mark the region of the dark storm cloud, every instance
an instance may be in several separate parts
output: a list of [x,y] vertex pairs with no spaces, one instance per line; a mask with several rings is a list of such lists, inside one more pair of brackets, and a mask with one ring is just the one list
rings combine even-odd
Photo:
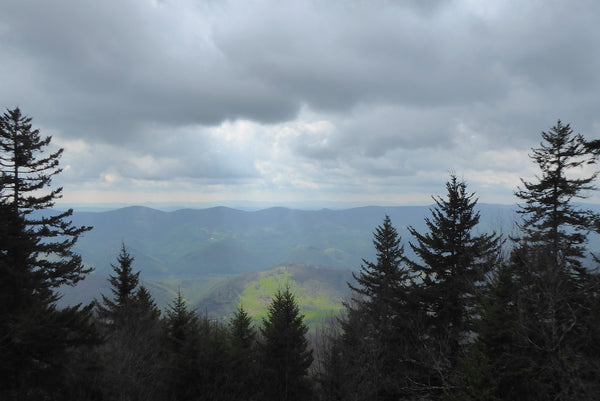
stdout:
[[[169,42],[171,26],[160,26],[160,22],[175,24],[174,17],[163,20],[159,10],[146,10],[150,3],[120,2],[81,3],[77,2],[8,2],[1,7],[3,28],[0,40],[2,47],[7,49],[11,57],[19,58],[27,71],[27,76],[21,76],[19,71],[12,71],[12,76],[26,86],[38,85],[36,97],[23,96],[18,90],[6,102],[31,104],[36,115],[47,123],[59,126],[72,135],[82,135],[82,127],[86,134],[99,136],[116,142],[127,136],[136,134],[141,123],[154,121],[175,126],[196,123],[211,125],[232,118],[250,118],[266,122],[294,117],[298,105],[281,92],[258,80],[250,80],[234,71],[236,66],[215,56],[201,38],[178,54],[171,49],[179,44]],[[182,39],[176,35],[174,41]]]
[[316,9],[309,7],[313,3],[303,3],[291,8],[287,3],[263,5],[265,9],[255,13],[230,17],[236,22],[217,27],[214,41],[222,51],[238,63],[256,79],[265,79],[317,109],[344,111],[361,102],[397,102],[406,104],[433,105],[468,102],[477,99],[488,99],[502,95],[505,91],[501,81],[501,71],[495,71],[493,60],[486,60],[486,54],[493,55],[474,38],[475,28],[469,24],[440,23],[435,19],[422,18],[393,3],[377,3],[380,7],[357,5],[349,11],[342,9],[334,1]]
[[383,102],[427,106],[493,101],[506,95],[512,75],[525,77],[536,86],[556,85],[578,90],[596,80],[597,52],[592,51],[598,40],[584,27],[594,23],[590,13],[572,13],[570,5],[541,7],[527,6],[501,14],[496,22],[437,2],[413,2],[408,7],[400,2],[358,2],[354,4],[299,2],[255,2],[206,5],[188,10],[192,15],[188,30],[177,31],[179,13],[170,17],[170,3],[150,8],[150,2],[102,2],[98,3],[9,1],[3,7],[3,45],[25,59],[35,71],[33,77],[15,77],[25,81],[32,78],[43,86],[40,95],[56,104],[48,115],[96,130],[105,135],[122,135],[135,130],[138,121],[157,121],[175,124],[201,123],[211,125],[227,119],[246,118],[263,122],[284,121],[293,117],[303,102],[315,109],[345,111],[362,102]]
[[[192,19],[190,31],[177,32],[176,24],[178,15],[169,17],[169,3],[152,9],[147,2],[102,2],[98,3],[9,1],[2,7],[3,23],[2,45],[30,66],[32,77],[14,77],[27,83],[31,80],[41,85],[37,107],[51,103],[50,111],[38,110],[43,117],[56,124],[64,120],[100,135],[115,138],[135,131],[138,121],[156,121],[175,124],[200,123],[210,125],[227,119],[246,118],[263,122],[283,121],[293,117],[303,102],[316,109],[345,110],[362,101],[385,101],[430,104],[464,101],[503,92],[496,79],[484,80],[480,77],[491,73],[480,64],[476,71],[469,71],[474,61],[461,47],[468,46],[469,27],[434,27],[435,21],[410,12],[414,9],[384,2],[375,7],[359,3],[347,9],[334,2],[318,8],[311,2],[272,3],[258,2],[222,10],[224,17],[209,6],[199,11],[216,13],[217,17],[203,19],[201,12]],[[460,79],[467,73],[471,76],[469,80]]]

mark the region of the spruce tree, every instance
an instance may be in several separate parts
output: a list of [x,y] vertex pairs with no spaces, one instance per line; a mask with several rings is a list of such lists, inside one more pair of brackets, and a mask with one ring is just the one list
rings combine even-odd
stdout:
[[256,335],[256,331],[252,326],[252,319],[245,310],[242,305],[239,305],[236,310],[229,324],[232,346],[235,349],[243,353],[247,352],[255,345]]
[[376,325],[381,326],[392,319],[394,305],[398,296],[402,293],[401,289],[410,278],[408,270],[401,264],[405,261],[404,254],[404,248],[401,244],[401,239],[391,221],[386,214],[383,224],[376,228],[373,241],[377,254],[377,262],[375,263],[364,260],[358,275],[353,273],[357,285],[348,284],[350,289],[359,296],[361,305],[366,308],[368,314],[380,321]]
[[543,140],[538,148],[533,149],[530,157],[537,165],[541,174],[533,181],[521,180],[523,186],[514,193],[521,202],[518,212],[523,220],[518,224],[523,234],[517,241],[531,250],[543,245],[551,255],[555,265],[561,264],[576,273],[580,272],[581,261],[584,256],[587,233],[598,225],[599,218],[594,212],[580,208],[573,204],[574,200],[586,198],[588,193],[596,187],[592,184],[598,173],[594,172],[584,177],[579,176],[582,167],[595,163],[596,156],[591,152],[587,143],[581,134],[574,134],[569,124],[563,125],[560,119],[550,131],[541,133]]
[[295,297],[288,286],[283,290],[278,290],[273,297],[267,311],[267,317],[263,319],[263,323],[260,329],[263,339],[260,349],[263,375],[263,399],[276,401],[289,400],[306,400],[310,393],[310,388],[307,378],[308,370],[313,360],[312,352],[309,348],[307,337],[308,328],[304,322],[304,317],[300,312]]
[[252,325],[252,319],[245,310],[242,305],[239,305],[229,324],[229,336],[230,340],[229,349],[229,353],[231,356],[231,375],[237,379],[228,385],[233,399],[240,399],[246,397],[246,399],[253,399],[258,390],[257,381],[259,376],[257,375],[258,367],[256,352],[256,330]]
[[597,345],[600,340],[597,319],[590,318],[590,312],[598,309],[598,275],[584,265],[588,232],[597,229],[599,220],[597,215],[574,204],[576,200],[586,198],[589,191],[595,189],[593,182],[598,173],[593,171],[582,177],[583,166],[594,165],[597,156],[582,136],[574,133],[568,124],[564,125],[560,120],[547,132],[542,132],[542,143],[529,155],[541,172],[532,183],[522,179],[522,186],[514,193],[523,203],[519,205],[521,235],[515,239],[515,246],[511,255],[511,263],[519,289],[514,302],[518,305],[521,350],[535,375],[535,393],[539,399],[561,399],[572,397],[579,399],[593,399],[598,389],[596,384],[600,376],[600,353]]
[[[218,401],[223,400],[240,399],[232,396],[234,386],[231,379],[233,374],[232,365],[232,360],[229,349],[228,327],[219,321],[205,315],[200,318],[199,333],[199,352],[198,356],[199,364],[199,373],[197,380],[199,391],[199,399],[213,400]],[[251,392],[243,394],[242,398],[249,398]]]
[[459,357],[460,344],[470,336],[473,330],[473,313],[480,286],[484,281],[487,273],[498,259],[501,242],[500,236],[494,234],[483,234],[475,235],[473,231],[479,222],[480,214],[475,209],[477,201],[472,193],[468,193],[466,183],[452,174],[446,185],[447,195],[445,199],[441,197],[432,197],[437,205],[431,209],[431,218],[424,219],[429,232],[422,234],[412,227],[408,230],[416,239],[415,243],[411,242],[410,246],[421,261],[410,261],[411,267],[421,281],[419,292],[420,303],[428,319],[427,327],[429,331],[428,338],[435,342],[430,345],[431,350],[439,351],[438,355],[431,355],[433,364],[437,366],[441,382],[447,380],[444,376],[456,365]]
[[74,285],[91,270],[84,266],[79,255],[72,249],[79,237],[92,227],[74,227],[69,220],[72,210],[60,213],[52,211],[55,201],[61,197],[62,188],[51,188],[52,178],[61,172],[59,165],[62,149],[47,154],[52,137],[41,138],[39,130],[32,128],[31,118],[23,116],[19,109],[7,110],[0,118],[0,291],[0,352],[0,399],[50,398],[70,392],[66,377],[70,352],[81,346],[97,342],[90,320],[91,308],[72,307],[58,310],[55,303],[60,297],[56,290],[62,284]]
[[29,236],[32,249],[20,250],[18,246],[6,253],[16,258],[14,263],[26,264],[17,268],[35,271],[36,288],[54,289],[63,284],[75,284],[92,270],[84,267],[80,257],[72,249],[79,237],[92,227],[75,227],[68,219],[72,214],[72,209],[59,213],[49,212],[56,200],[62,197],[62,188],[50,188],[53,177],[63,171],[58,167],[63,148],[45,155],[51,142],[51,136],[41,138],[39,130],[32,128],[31,119],[22,115],[18,107],[4,113],[0,118],[0,203],[11,208],[14,216],[23,220],[20,224],[15,226],[11,235]]
[[510,263],[501,263],[495,270],[491,279],[486,285],[487,291],[477,307],[476,312],[480,317],[475,323],[476,334],[467,354],[462,357],[452,378],[453,385],[449,399],[456,400],[490,401],[520,399],[536,399],[537,373],[522,350],[528,347],[520,335],[519,320],[519,310],[516,296],[519,286]]
[[[193,310],[189,310],[180,290],[177,296],[166,312],[166,316],[164,324],[166,332],[165,350],[167,359],[166,366],[166,391],[173,399],[182,401],[189,400],[230,400],[232,396],[231,369],[230,357],[227,351],[228,332],[225,326],[204,316],[199,318]],[[249,395],[243,393],[242,398]]]
[[339,372],[331,372],[330,376],[341,382],[334,384],[340,391],[339,398],[346,398],[352,394],[358,399],[383,400],[415,395],[421,392],[422,372],[416,362],[419,351],[418,338],[419,312],[414,301],[414,291],[411,273],[407,266],[401,239],[391,222],[390,218],[386,215],[382,224],[375,229],[373,243],[377,253],[376,263],[364,260],[359,273],[353,274],[357,285],[348,284],[354,295],[352,304],[346,304],[347,315],[341,321],[342,337],[331,345],[339,351],[329,353],[336,359],[328,362],[334,366],[344,365],[346,373],[340,378]]
[[201,392],[200,383],[198,383],[200,364],[199,356],[200,350],[200,322],[195,312],[189,310],[179,289],[177,296],[167,310],[164,323],[166,337],[165,344],[167,362],[166,377],[166,392],[171,395],[172,399],[180,401],[195,400],[199,398]]
[[137,317],[137,319],[142,320],[158,321],[160,319],[161,313],[160,309],[157,306],[155,301],[152,297],[148,289],[144,285],[140,285],[133,298],[133,303],[134,313]]
[[117,265],[111,264],[115,274],[109,277],[113,299],[102,295],[102,305],[97,301],[98,314],[103,324],[105,343],[99,350],[99,358],[104,366],[102,392],[107,399],[120,397],[138,400],[160,399],[162,390],[162,356],[161,351],[162,329],[160,323],[160,312],[147,289],[143,286],[138,287],[140,271],[134,272],[132,266],[134,259],[123,244],[117,259]]
[[105,305],[98,305],[101,318],[106,319],[108,324],[121,324],[129,321],[133,310],[136,295],[135,291],[139,282],[140,271],[134,272],[132,266],[134,259],[127,250],[123,243],[120,252],[117,258],[117,265],[110,264],[115,274],[109,277],[113,299],[107,297],[102,294],[102,303]]

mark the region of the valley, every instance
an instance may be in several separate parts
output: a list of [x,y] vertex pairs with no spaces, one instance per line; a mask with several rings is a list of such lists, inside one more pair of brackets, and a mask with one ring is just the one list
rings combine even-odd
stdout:
[[[352,280],[351,272],[359,269],[363,259],[374,260],[376,256],[372,243],[372,232],[388,214],[404,240],[406,256],[412,257],[407,226],[425,230],[424,218],[430,213],[428,206],[400,206],[396,207],[364,207],[340,210],[301,210],[274,208],[256,211],[244,211],[222,207],[206,209],[189,209],[167,212],[144,207],[130,207],[104,212],[74,212],[73,219],[75,224],[95,227],[78,241],[76,248],[86,265],[94,268],[94,272],[76,286],[61,288],[63,306],[90,302],[110,292],[107,278],[122,242],[135,258],[132,268],[141,272],[140,279],[150,291],[158,306],[164,310],[175,297],[179,288],[188,303],[200,313],[212,318],[227,319],[240,302],[256,320],[263,317],[267,303],[277,288],[289,284],[296,294],[303,312],[311,324],[327,318],[341,309],[342,301],[348,297],[347,282]],[[481,216],[479,230],[509,232],[515,217],[512,205],[479,205]]]
[[[190,209],[166,212],[144,207],[131,207],[104,212],[75,212],[73,220],[76,225],[90,225],[95,227],[79,240],[76,247],[86,265],[94,268],[94,272],[75,287],[63,287],[61,305],[71,305],[90,302],[110,292],[107,278],[122,242],[135,258],[133,266],[161,309],[168,307],[180,289],[189,306],[210,318],[227,319],[239,303],[243,304],[251,316],[259,320],[264,316],[266,306],[276,289],[289,284],[296,294],[302,310],[310,324],[316,324],[341,309],[342,301],[348,297],[347,282],[352,280],[351,272],[359,269],[363,259],[371,261],[377,259],[372,244],[372,231],[388,214],[403,240],[406,257],[414,257],[408,242],[412,240],[407,230],[408,225],[425,232],[425,219],[429,214],[428,206],[400,206],[396,207],[365,207],[341,210],[322,209],[314,211],[274,208],[251,212],[221,207],[206,209]],[[476,230],[483,232],[494,231],[511,234],[515,217],[515,206],[480,204],[481,221]],[[597,236],[590,236],[590,249],[600,249]]]

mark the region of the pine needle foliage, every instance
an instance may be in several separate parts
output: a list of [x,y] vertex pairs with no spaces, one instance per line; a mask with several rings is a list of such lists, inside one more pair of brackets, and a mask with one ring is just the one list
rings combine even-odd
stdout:
[[260,351],[262,357],[264,400],[305,400],[310,391],[307,379],[308,370],[313,360],[312,352],[309,348],[307,336],[308,329],[301,314],[294,295],[289,287],[285,287],[283,290],[279,289],[274,295],[268,308],[267,317],[263,319],[263,323],[260,330],[263,338]]
[[447,349],[445,357],[452,367],[456,365],[461,342],[473,329],[473,311],[480,288],[492,266],[497,262],[502,242],[500,237],[494,233],[488,234],[475,234],[474,230],[480,219],[480,215],[476,208],[477,200],[472,193],[467,193],[467,184],[452,174],[446,185],[447,193],[446,197],[432,197],[437,205],[431,209],[431,217],[424,219],[429,232],[422,234],[412,227],[408,228],[410,233],[416,238],[416,243],[410,242],[410,246],[421,261],[410,261],[411,268],[422,282],[419,290],[422,304],[429,319],[429,324],[433,337],[445,337]]
[[123,322],[127,320],[134,305],[136,295],[135,290],[138,287],[140,271],[133,272],[132,264],[135,258],[129,252],[123,243],[117,259],[117,264],[110,264],[115,274],[109,276],[109,281],[111,285],[111,291],[113,295],[113,300],[102,294],[102,301],[104,305],[99,307],[101,317],[108,319],[109,323]]
[[[19,108],[6,111],[0,118],[0,203],[11,208],[15,217],[22,219],[22,226],[12,235],[29,236],[31,246],[25,255],[17,256],[36,277],[38,287],[53,288],[66,284],[72,285],[84,278],[92,269],[85,268],[80,257],[72,248],[82,234],[92,229],[86,226],[76,227],[68,219],[72,214],[72,209],[58,213],[49,213],[56,200],[62,198],[62,187],[51,188],[52,178],[63,170],[59,166],[59,161],[64,149],[46,154],[51,142],[51,136],[41,137],[39,130],[32,127],[31,118],[22,115]],[[12,251],[19,252],[18,248]]]
[[231,345],[233,349],[241,353],[245,353],[254,346],[256,338],[256,331],[252,325],[252,319],[245,310],[242,305],[239,305],[230,322],[229,327],[232,345]]
[[564,263],[576,269],[581,266],[589,231],[598,225],[599,218],[594,212],[580,208],[573,204],[574,200],[587,198],[589,191],[596,189],[593,183],[599,173],[595,171],[581,178],[582,167],[595,163],[597,157],[588,148],[587,143],[581,134],[574,134],[569,124],[564,125],[560,120],[547,132],[541,132],[542,140],[539,148],[533,149],[530,157],[538,166],[540,173],[533,182],[521,179],[523,185],[514,193],[521,202],[518,212],[523,220],[518,224],[523,234],[517,241],[530,247],[542,245],[547,247],[556,265]]
[[405,261],[404,248],[401,244],[401,238],[392,224],[390,218],[386,215],[382,224],[375,229],[373,243],[377,253],[377,259],[375,263],[363,259],[363,263],[358,274],[352,273],[357,285],[348,284],[349,288],[356,294],[362,298],[360,304],[367,309],[369,313],[387,319],[392,312],[390,308],[394,306],[397,297],[402,293],[401,289],[410,278],[408,271],[401,265]]
[[90,270],[83,265],[81,257],[72,249],[80,236],[92,227],[74,226],[68,219],[73,211],[57,212],[50,210],[61,196],[62,188],[51,188],[52,178],[60,173],[59,162],[63,149],[48,153],[51,137],[42,137],[38,129],[32,129],[32,119],[21,114],[20,108],[5,111],[0,117],[0,354],[0,399],[47,399],[67,393],[69,360],[75,349],[98,342],[94,326],[90,323],[91,307],[82,308],[77,306],[60,310],[55,306],[60,297],[55,288],[65,284],[72,285],[83,279]]

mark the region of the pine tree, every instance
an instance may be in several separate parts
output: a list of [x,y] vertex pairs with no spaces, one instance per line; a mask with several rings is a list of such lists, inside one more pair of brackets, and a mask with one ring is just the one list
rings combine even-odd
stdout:
[[108,277],[111,285],[111,290],[114,299],[110,299],[102,294],[102,301],[103,305],[98,305],[101,318],[106,319],[109,324],[122,324],[128,322],[134,306],[136,295],[135,290],[139,283],[139,279],[140,271],[133,272],[132,264],[134,259],[127,250],[123,243],[120,252],[117,258],[117,265],[110,264],[115,274]]
[[427,325],[430,339],[437,343],[429,345],[431,350],[441,350],[438,355],[432,355],[432,364],[437,366],[441,382],[448,380],[444,377],[458,362],[460,345],[473,332],[473,313],[477,295],[487,273],[498,259],[501,240],[496,234],[484,234],[474,235],[473,231],[479,222],[480,215],[475,209],[477,201],[472,193],[468,194],[466,183],[452,174],[446,185],[448,198],[434,197],[435,207],[431,209],[431,218],[424,219],[429,231],[423,235],[411,226],[408,231],[416,238],[416,243],[409,244],[421,262],[410,261],[411,267],[422,281],[420,285],[420,301],[429,321]]
[[167,393],[171,395],[172,399],[180,401],[194,400],[199,398],[201,391],[198,383],[200,364],[199,354],[200,350],[200,323],[196,314],[188,309],[186,303],[179,289],[177,296],[167,310],[164,323],[166,338],[167,367],[165,380]]
[[99,358],[104,366],[102,392],[107,400],[119,397],[135,400],[144,400],[161,399],[162,385],[160,378],[162,374],[162,358],[161,351],[162,329],[160,323],[160,312],[147,289],[143,285],[138,288],[140,271],[134,273],[132,265],[134,260],[123,243],[115,265],[110,264],[116,274],[109,277],[113,299],[102,295],[102,305],[97,301],[98,314],[103,324],[105,343],[99,350]]
[[378,319],[378,326],[383,325],[392,318],[393,310],[398,296],[402,293],[401,289],[410,278],[408,271],[401,265],[404,261],[404,248],[401,244],[401,239],[391,222],[390,218],[386,214],[383,224],[375,229],[373,244],[377,252],[377,262],[375,263],[364,260],[358,275],[354,273],[352,274],[358,285],[347,284],[356,295],[364,297],[360,302],[369,315]]
[[36,272],[36,288],[53,289],[64,284],[75,284],[92,270],[85,268],[81,261],[81,257],[71,249],[81,235],[92,227],[75,227],[68,219],[72,214],[72,208],[65,212],[54,214],[47,212],[62,195],[62,188],[49,189],[53,177],[63,171],[58,167],[63,148],[48,155],[44,155],[52,137],[41,138],[38,129],[32,129],[31,118],[23,116],[18,108],[5,112],[0,118],[0,203],[10,207],[14,216],[22,219],[22,224],[16,226],[13,236],[30,236],[32,248],[22,251],[18,248],[9,250],[8,255],[13,254],[16,263],[27,264],[18,268]]
[[578,208],[571,202],[576,199],[586,199],[588,191],[595,189],[593,182],[599,172],[590,173],[587,177],[578,177],[582,167],[594,163],[596,158],[591,152],[583,136],[574,134],[569,124],[563,125],[559,119],[557,123],[549,132],[542,132],[542,142],[539,148],[533,149],[530,156],[537,165],[541,173],[533,183],[522,179],[523,188],[518,188],[515,194],[525,204],[520,204],[518,212],[523,216],[519,226],[523,233],[522,237],[517,239],[519,243],[523,244],[529,249],[534,249],[542,244],[552,256],[555,265],[563,264],[567,268],[579,273],[587,239],[587,233],[596,227],[599,217],[591,211]]
[[133,306],[135,314],[139,320],[144,320],[157,321],[160,319],[161,313],[147,288],[143,285],[140,285],[133,298]]
[[179,290],[177,297],[167,311],[164,323],[166,334],[165,348],[167,356],[166,383],[167,393],[175,400],[181,401],[190,400],[222,400],[231,399],[231,365],[227,347],[228,333],[226,327],[218,322],[212,321],[206,316],[199,318],[196,313],[188,308]]
[[58,167],[62,149],[46,155],[52,137],[41,138],[38,130],[32,128],[31,118],[25,117],[17,107],[0,115],[0,261],[0,351],[0,399],[50,398],[58,394],[68,394],[68,381],[66,377],[71,350],[98,342],[90,322],[91,308],[74,307],[58,310],[55,303],[60,297],[56,290],[62,284],[74,285],[91,270],[84,267],[80,257],[72,249],[79,237],[92,227],[76,227],[67,219],[73,212],[54,213],[50,210],[61,195],[62,188],[51,189],[52,178],[62,170]]
[[596,163],[594,151],[580,134],[575,135],[569,125],[564,125],[560,121],[548,132],[542,132],[542,143],[529,155],[541,171],[533,183],[522,180],[523,188],[518,188],[515,194],[524,204],[519,205],[521,236],[514,239],[516,243],[511,255],[511,262],[519,287],[515,302],[519,308],[519,330],[522,347],[521,351],[536,374],[536,387],[534,392],[539,399],[561,399],[572,397],[579,399],[593,399],[598,389],[597,383],[600,376],[600,354],[597,346],[600,336],[596,319],[590,319],[590,312],[598,307],[598,275],[583,265],[588,232],[597,229],[599,219],[596,214],[572,204],[574,200],[584,199],[589,191],[595,189],[593,182],[598,173],[594,171],[581,178],[582,167]]
[[[199,335],[199,352],[198,356],[199,364],[199,374],[197,380],[199,392],[199,399],[213,400],[217,401],[226,400],[239,399],[239,397],[232,397],[232,380],[233,374],[232,365],[232,359],[229,350],[228,327],[217,320],[210,319],[206,314],[200,318]],[[250,398],[250,393],[244,393],[242,398]],[[236,380],[241,379],[236,377]]]
[[307,379],[308,370],[313,360],[312,352],[309,348],[306,336],[308,329],[301,314],[295,298],[289,287],[278,290],[273,297],[267,311],[267,317],[263,319],[263,324],[261,328],[263,339],[260,350],[263,369],[263,389],[264,393],[262,399],[269,400],[283,401],[302,400],[307,399],[310,389]]
[[480,317],[475,326],[477,334],[468,352],[460,361],[453,378],[454,387],[451,392],[453,400],[491,400],[534,399],[536,392],[536,373],[522,350],[527,347],[520,336],[518,303],[516,302],[519,285],[516,281],[511,265],[502,263],[495,270],[491,279],[486,286],[488,290],[477,305],[477,313]]
[[237,379],[233,382],[228,384],[232,395],[232,399],[253,399],[257,393],[258,389],[257,383],[258,379],[258,366],[256,354],[256,330],[252,325],[252,319],[245,310],[242,305],[239,305],[229,324],[229,337],[230,339],[229,352],[231,356],[231,375]]
[[347,315],[341,321],[342,337],[333,343],[332,348],[337,350],[329,353],[333,358],[329,363],[333,370],[341,364],[346,368],[341,378],[339,372],[330,372],[329,376],[337,379],[338,383],[328,383],[339,389],[339,398],[344,399],[353,394],[356,399],[367,400],[388,400],[420,393],[421,369],[414,363],[419,352],[418,338],[419,314],[414,301],[412,274],[407,267],[401,240],[389,217],[385,216],[383,224],[376,228],[373,243],[377,252],[377,263],[364,260],[359,273],[353,274],[357,285],[348,284],[354,295],[352,304],[346,304]]
[[235,313],[229,324],[232,346],[236,350],[245,353],[251,349],[255,345],[256,335],[256,331],[252,326],[252,320],[241,304],[237,308]]

